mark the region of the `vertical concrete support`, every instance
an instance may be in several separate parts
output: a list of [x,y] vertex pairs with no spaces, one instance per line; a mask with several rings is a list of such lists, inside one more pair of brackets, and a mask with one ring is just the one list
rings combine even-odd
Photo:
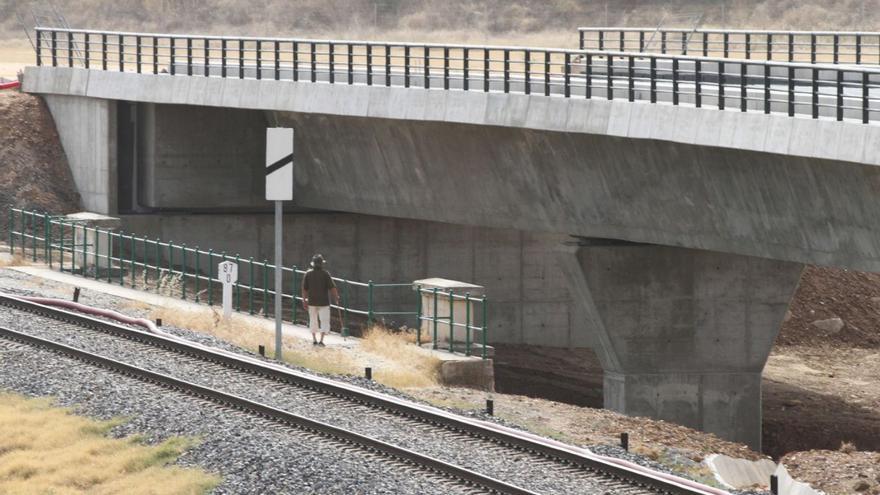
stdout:
[[604,407],[629,415],[659,418],[698,429],[761,449],[761,374],[803,267],[798,263],[674,247],[631,244],[592,243],[561,248],[560,261],[574,294],[588,316],[588,324],[596,333],[596,351],[604,369]]
[[88,211],[104,214],[115,214],[117,205],[116,150],[116,101],[78,96],[44,95],[45,100],[52,115],[73,176],[76,187],[81,196],[83,207]]

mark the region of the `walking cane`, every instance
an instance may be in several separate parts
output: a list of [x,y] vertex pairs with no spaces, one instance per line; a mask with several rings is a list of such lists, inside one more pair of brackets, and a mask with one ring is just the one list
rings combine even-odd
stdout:
[[340,332],[343,337],[344,341],[347,341],[348,331],[348,330],[344,325],[344,321],[341,307],[337,305],[337,308],[341,327]]

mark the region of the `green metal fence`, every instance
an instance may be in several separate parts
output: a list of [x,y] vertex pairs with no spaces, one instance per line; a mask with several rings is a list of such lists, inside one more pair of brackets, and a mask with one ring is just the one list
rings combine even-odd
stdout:
[[[233,288],[233,310],[271,318],[275,295],[282,298],[283,320],[297,323],[308,317],[301,307],[300,284],[306,271],[296,266],[282,266],[282,287],[277,293],[273,286],[275,266],[267,261],[185,244],[88,226],[86,221],[10,207],[7,228],[10,251],[34,261],[41,258],[51,267],[70,273],[132,288],[151,291],[210,305],[221,304],[222,285],[215,268],[220,262],[233,261],[239,265],[239,279]],[[410,283],[389,283],[363,282],[334,277],[341,299],[333,308],[344,335],[353,327],[362,328],[385,323],[390,319],[415,323],[417,344],[421,346],[423,330],[430,330],[432,348],[441,349],[440,340],[448,331],[448,352],[457,352],[452,333],[457,329],[465,332],[464,347],[459,351],[471,356],[476,350],[486,359],[487,325],[487,300],[485,296],[473,297],[414,286]],[[453,313],[463,302],[466,314],[463,319]],[[437,314],[441,305],[448,306],[445,314]],[[392,302],[391,306],[379,304],[379,298]],[[423,308],[427,300],[432,308]]]

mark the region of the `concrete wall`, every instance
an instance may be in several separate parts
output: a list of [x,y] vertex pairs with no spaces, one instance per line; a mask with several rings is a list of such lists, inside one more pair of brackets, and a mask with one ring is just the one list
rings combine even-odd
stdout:
[[[566,236],[509,230],[461,226],[439,223],[348,214],[316,213],[286,214],[284,223],[285,264],[304,266],[315,252],[321,252],[329,261],[328,268],[335,276],[361,281],[404,282],[435,276],[470,282],[485,286],[489,301],[490,342],[536,344],[561,347],[590,347],[592,343],[590,330],[584,326],[580,306],[574,304],[552,251]],[[209,249],[261,259],[272,259],[272,215],[134,215],[124,217],[124,230]],[[415,311],[416,298],[410,289],[393,292],[376,291],[376,303],[387,308],[398,307],[400,300],[409,301]]]
[[266,118],[262,112],[204,107],[197,108],[175,105],[143,105],[146,116],[139,121],[141,156],[138,162],[145,180],[141,196],[142,206],[153,208],[265,208],[263,164],[265,153],[265,138]]
[[152,75],[41,67],[26,69],[25,90],[43,94],[71,94],[146,102],[270,110],[298,129],[298,203],[315,208],[533,231],[542,231],[678,246],[880,272],[880,238],[875,219],[880,218],[880,197],[874,192],[880,183],[880,126],[655,104],[489,93]]
[[88,211],[112,215],[116,210],[116,102],[108,100],[59,95],[45,95],[45,101],[56,123],[56,127],[68,160],[76,187],[82,198],[83,207]]

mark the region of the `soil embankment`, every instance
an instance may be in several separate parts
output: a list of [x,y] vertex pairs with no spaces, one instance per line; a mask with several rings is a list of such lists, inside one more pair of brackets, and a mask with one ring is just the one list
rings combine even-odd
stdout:
[[10,206],[54,213],[67,213],[77,210],[80,205],[80,199],[73,181],[70,170],[50,113],[44,102],[39,98],[14,91],[1,91],[0,96],[0,234],[5,238],[8,223],[8,212]]

